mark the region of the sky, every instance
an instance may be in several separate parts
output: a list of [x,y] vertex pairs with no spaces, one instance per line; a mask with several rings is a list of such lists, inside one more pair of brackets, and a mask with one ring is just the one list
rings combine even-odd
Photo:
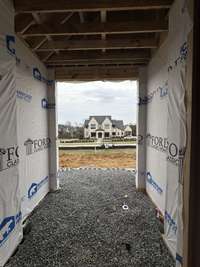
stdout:
[[136,123],[136,114],[137,92],[137,81],[110,82],[96,81],[95,82],[79,83],[72,83],[60,82],[57,84],[58,92],[58,124],[64,124],[69,120],[72,124],[79,123],[77,124],[84,123],[85,119],[92,115],[111,115],[113,119],[118,119],[123,120],[125,124]]

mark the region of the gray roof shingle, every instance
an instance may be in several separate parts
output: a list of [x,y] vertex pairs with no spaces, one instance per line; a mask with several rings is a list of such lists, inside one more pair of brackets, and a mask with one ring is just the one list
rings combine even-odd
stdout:
[[111,120],[112,120],[112,117],[110,115],[106,116],[107,115],[102,115],[100,116],[90,116],[89,119],[90,121],[92,118],[96,118],[94,119],[100,124],[102,124],[105,119],[107,118]]
[[113,126],[114,126],[119,129],[124,130],[124,127],[123,120],[112,120],[112,122]]

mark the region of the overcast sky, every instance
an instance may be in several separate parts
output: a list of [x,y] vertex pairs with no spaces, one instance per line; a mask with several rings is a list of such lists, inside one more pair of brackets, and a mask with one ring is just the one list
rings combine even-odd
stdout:
[[58,124],[64,124],[68,121],[74,124],[75,122],[79,123],[83,123],[90,115],[111,115],[115,119],[120,119],[124,120],[124,123],[136,123],[137,82],[133,81],[113,82],[105,82],[97,81],[99,82],[77,83],[58,83]]

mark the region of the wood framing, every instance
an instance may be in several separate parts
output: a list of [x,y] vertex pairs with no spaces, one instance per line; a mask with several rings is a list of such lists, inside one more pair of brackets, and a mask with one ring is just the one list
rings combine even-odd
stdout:
[[87,61],[91,59],[92,60],[100,61],[119,60],[146,60],[150,59],[150,53],[147,51],[142,51],[122,51],[118,52],[112,51],[108,51],[105,53],[100,52],[92,51],[89,53],[80,52],[76,51],[67,52],[63,52],[59,54],[54,54],[49,60],[52,62],[64,62],[64,61],[68,62],[76,60],[82,62]]
[[[168,12],[174,0],[97,0],[93,1],[73,0],[14,0],[14,4],[16,12],[15,19],[15,30],[18,35],[32,50],[46,66],[51,68],[68,67],[68,71],[61,74],[58,71],[56,78],[63,79],[65,74],[67,79],[89,79],[91,75],[92,80],[97,79],[131,78],[131,75],[136,76],[136,72],[131,71],[134,65],[137,70],[139,66],[144,66],[148,64],[151,58],[151,54],[158,48],[161,34],[167,34],[168,30]],[[86,72],[85,68],[91,69]],[[121,73],[118,67],[122,68]]]
[[82,12],[93,11],[108,10],[108,11],[131,10],[140,10],[163,9],[169,9],[173,1],[171,0],[142,0],[144,1],[138,0],[114,0],[116,1],[108,0],[101,0],[89,1],[75,0],[77,1],[69,0],[59,0],[55,1],[43,0],[14,0],[15,8],[16,12],[30,13],[35,12],[71,12],[69,11],[75,12],[84,11]]
[[[156,20],[148,21],[142,20],[140,21],[119,22],[93,23],[78,23],[71,25],[46,25],[43,27],[40,25],[34,25],[23,34],[24,37],[29,36],[43,36],[47,35],[56,36],[89,35],[106,34],[117,34],[140,33],[163,32],[168,30],[168,22],[165,20]],[[19,33],[21,29],[19,29],[16,23],[16,32]]]
[[104,66],[111,65],[119,66],[124,65],[128,65],[126,66],[133,65],[140,66],[147,65],[149,61],[147,58],[147,60],[143,59],[139,60],[128,59],[120,60],[101,60],[101,61],[93,59],[90,59],[82,61],[78,60],[62,61],[57,62],[51,61],[50,59],[45,63],[48,67],[59,66],[75,66],[73,67],[80,66],[91,66],[96,65],[94,66],[101,65],[106,65]]
[[110,80],[115,79],[119,80],[128,79],[133,79],[133,80],[138,78],[138,72],[136,68],[132,67],[107,67],[103,66],[105,67],[87,67],[67,68],[55,68],[55,75],[57,80],[85,80],[89,81],[94,80],[101,80],[108,79]]
[[47,51],[58,50],[62,51],[85,50],[93,50],[104,49],[108,50],[109,49],[135,49],[140,48],[144,49],[149,48],[157,48],[157,43],[155,38],[145,38],[137,39],[131,38],[133,39],[121,39],[99,40],[100,39],[87,40],[86,39],[80,40],[57,41],[48,42],[38,48],[37,51]]

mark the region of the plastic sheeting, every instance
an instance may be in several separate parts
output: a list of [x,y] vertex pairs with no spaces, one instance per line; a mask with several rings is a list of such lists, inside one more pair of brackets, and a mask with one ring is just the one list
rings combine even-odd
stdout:
[[[18,57],[20,57],[20,64],[17,65],[16,74],[17,98],[17,102],[18,114],[17,118],[18,128],[19,156],[20,155],[19,171],[20,177],[21,205],[23,219],[26,218],[39,202],[49,191],[49,149],[51,145],[51,140],[48,134],[48,110],[44,103],[47,103],[47,84],[34,78],[33,74],[34,64],[33,59],[32,61],[28,52],[24,51],[22,56],[19,52]],[[29,65],[24,63],[24,57],[29,58]]]
[[0,266],[3,266],[10,256],[22,238],[21,218],[22,218],[20,206],[19,177],[18,169],[19,159],[19,148],[17,142],[17,121],[16,112],[17,108],[16,101],[15,64],[15,51],[11,45],[14,45],[15,39],[10,35],[0,35],[0,123],[0,185],[1,183],[0,190]]
[[175,0],[169,16],[169,33],[167,38],[153,58],[148,69],[148,78],[147,93],[146,97],[140,100],[140,105],[147,105],[147,126],[146,145],[147,149],[146,160],[146,187],[148,193],[156,205],[161,211],[165,217],[165,232],[164,237],[166,242],[177,262],[177,266],[181,266],[182,260],[182,236],[183,232],[182,211],[182,195],[183,187],[182,176],[183,162],[186,149],[187,137],[186,130],[185,87],[187,48],[187,37],[192,28],[192,24],[188,14],[186,1],[182,0]]
[[0,41],[0,122],[0,177],[1,181],[0,196],[0,266],[4,265],[22,238],[22,221],[26,218],[39,202],[49,191],[49,148],[51,145],[51,138],[49,137],[48,118],[48,111],[46,103],[48,103],[47,92],[49,84],[47,79],[43,76],[39,70],[36,59],[31,56],[29,51],[12,35],[2,35]]
[[[187,46],[188,35],[191,30],[192,26],[188,12],[186,2],[181,1],[176,4],[176,9],[173,10],[171,26],[173,34],[173,41],[176,45],[176,49],[173,50],[173,53],[169,54],[168,77],[169,92],[168,93],[168,112],[167,133],[169,145],[167,157],[167,172],[168,176],[167,180],[165,218],[165,237],[166,241],[176,258],[177,266],[181,266],[182,262],[182,247],[183,223],[182,219],[183,193],[183,163],[187,144],[186,113],[185,101],[186,87],[186,62],[188,51],[188,44]],[[182,27],[181,30],[173,25],[177,25],[177,16],[179,19],[179,23]]]
[[0,267],[4,265],[22,239],[22,222],[30,213],[49,190],[49,148],[52,143],[49,134],[48,89],[51,88],[51,82],[48,82],[46,69],[32,53],[21,42],[18,38],[14,36],[14,9],[10,0],[0,0],[0,15],[1,19],[0,30],[0,129],[0,230]]

